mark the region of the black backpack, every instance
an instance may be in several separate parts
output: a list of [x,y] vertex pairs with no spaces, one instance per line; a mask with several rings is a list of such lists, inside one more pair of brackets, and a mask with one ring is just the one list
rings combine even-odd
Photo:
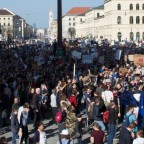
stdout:
[[126,127],[130,125],[129,117],[134,114],[129,114],[131,115],[126,116],[128,115],[125,115],[122,125],[124,127]]

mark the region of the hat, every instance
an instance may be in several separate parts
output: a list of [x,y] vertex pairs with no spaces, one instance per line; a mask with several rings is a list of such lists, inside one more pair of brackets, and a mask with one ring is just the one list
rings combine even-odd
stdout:
[[69,135],[68,131],[69,130],[65,129],[61,131],[63,132],[59,134],[65,135]]

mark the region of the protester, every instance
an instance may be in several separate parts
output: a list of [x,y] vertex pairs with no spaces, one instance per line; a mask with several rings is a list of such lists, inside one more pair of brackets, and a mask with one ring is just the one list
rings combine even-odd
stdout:
[[102,144],[105,140],[105,135],[104,131],[102,131],[99,125],[97,124],[99,123],[94,122],[93,125],[93,130],[90,138],[90,142],[93,144],[94,143]]
[[132,144],[134,138],[134,134],[133,131],[136,126],[136,125],[134,122],[132,123],[127,127],[123,127],[120,131],[119,139],[119,143],[117,144]]
[[16,144],[16,140],[18,139],[19,125],[17,117],[18,111],[17,109],[13,109],[11,116],[11,124],[12,138],[12,144]]
[[139,130],[136,135],[137,137],[138,138],[134,139],[133,144],[143,144],[144,142],[144,140],[143,135],[144,137],[143,132],[142,130]]
[[28,115],[29,109],[29,104],[25,103],[23,106],[23,111],[21,112],[20,121],[20,129],[22,133],[22,135],[20,139],[20,144],[24,143],[23,142],[24,139],[25,143],[26,144],[30,143],[28,141],[29,136],[28,131],[28,117],[29,113]]
[[61,138],[62,139],[58,140],[57,144],[73,144],[73,142],[74,141],[70,140],[69,133],[67,129],[63,129],[65,130],[61,130],[63,131],[59,134],[61,134]]
[[46,144],[47,143],[46,140],[46,133],[44,131],[44,124],[41,122],[40,121],[37,125],[37,130],[35,131],[34,138],[34,144]]
[[0,144],[8,144],[7,139],[6,137],[1,137],[0,140]]

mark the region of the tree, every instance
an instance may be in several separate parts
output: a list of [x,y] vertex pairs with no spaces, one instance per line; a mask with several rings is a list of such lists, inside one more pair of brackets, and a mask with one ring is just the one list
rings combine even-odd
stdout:
[[68,34],[69,34],[71,38],[75,36],[76,32],[75,28],[74,27],[70,27],[68,30]]

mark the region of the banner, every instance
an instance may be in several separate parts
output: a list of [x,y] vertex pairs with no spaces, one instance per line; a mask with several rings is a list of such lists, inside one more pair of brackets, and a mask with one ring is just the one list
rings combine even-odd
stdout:
[[135,54],[134,57],[134,64],[142,66],[144,66],[144,55],[139,54]]
[[128,60],[130,61],[134,61],[134,55],[128,55]]
[[115,60],[120,60],[122,51],[123,50],[117,49],[115,55]]
[[88,55],[82,55],[82,63],[89,64],[93,63],[93,60],[90,54]]

